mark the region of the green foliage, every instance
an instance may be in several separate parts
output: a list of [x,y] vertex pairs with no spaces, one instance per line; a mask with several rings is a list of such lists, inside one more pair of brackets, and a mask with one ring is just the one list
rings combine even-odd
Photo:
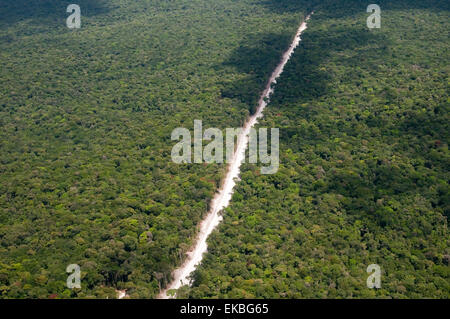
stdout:
[[[449,201],[448,185],[450,161],[449,142],[448,23],[448,9],[443,9],[443,2],[429,1],[386,1],[379,3],[382,9],[382,29],[367,30],[365,7],[356,1],[323,2],[310,21],[302,42],[285,68],[260,126],[281,128],[281,167],[276,175],[260,176],[258,165],[245,165],[231,205],[226,211],[223,223],[209,239],[207,256],[194,275],[195,283],[189,291],[182,291],[181,297],[206,298],[446,298],[450,296],[449,258],[450,254],[448,225]],[[374,263],[379,264],[382,270],[382,289],[374,290],[366,288],[367,266]]]
[[[131,298],[153,298],[170,279],[172,270],[181,264],[224,173],[224,165],[177,165],[171,162],[171,131],[182,126],[192,130],[194,118],[203,120],[204,127],[239,127],[254,109],[260,93],[307,11],[316,10],[301,44],[286,67],[261,126],[281,128],[281,165],[278,174],[260,177],[258,166],[245,165],[230,207],[226,209],[223,223],[210,239],[204,262],[194,275],[195,287],[179,289],[176,296],[208,298],[407,297],[449,297],[449,222],[448,83],[448,1],[378,1],[382,8],[382,29],[369,31],[366,27],[366,1],[236,0],[78,0],[82,13],[82,29],[70,31],[65,25],[67,0],[0,1],[0,241],[0,298],[116,298],[116,289],[126,289]],[[366,289],[366,266],[377,262],[383,270],[382,290]],[[75,263],[82,267],[81,289],[66,288],[66,266]]]

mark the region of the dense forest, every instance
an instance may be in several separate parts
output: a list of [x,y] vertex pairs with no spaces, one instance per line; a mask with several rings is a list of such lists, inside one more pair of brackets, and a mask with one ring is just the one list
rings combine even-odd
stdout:
[[[320,6],[310,21],[301,43],[278,82],[260,127],[280,127],[280,170],[276,175],[263,176],[256,165],[246,165],[230,206],[224,211],[224,222],[209,239],[209,252],[194,276],[194,286],[190,289],[184,286],[179,293],[179,297],[207,298],[450,298],[450,255],[448,223],[450,213],[449,192],[449,81],[448,2],[416,1],[378,1],[382,9],[382,28],[370,30],[365,25],[367,16],[360,1],[345,1],[332,7]],[[367,289],[367,266],[374,263],[381,266],[381,289]]]
[[[177,297],[216,298],[450,297],[448,132],[449,112],[448,22],[449,14],[447,1],[377,1],[382,9],[382,29],[367,30],[367,1],[245,0],[76,0],[82,11],[82,29],[70,30],[66,26],[68,0],[0,0],[0,267],[0,298],[116,298],[116,289],[126,289],[130,298],[154,298],[170,279],[173,269],[181,264],[224,174],[225,165],[177,165],[171,161],[171,131],[178,127],[193,128],[194,119],[201,119],[205,127],[239,127],[254,109],[263,87],[307,12],[315,11],[301,44],[286,67],[260,127],[280,127],[280,170],[274,175],[260,176],[258,165],[245,165],[230,207],[224,211],[224,221],[210,239],[204,261],[194,275],[194,286],[181,288]],[[372,290],[366,288],[366,267],[374,262],[383,267],[382,289]],[[81,265],[81,289],[66,288],[66,267],[70,264]]]
[[[220,182],[224,167],[217,165],[178,165],[171,162],[171,131],[177,127],[192,128],[194,119],[202,119],[205,126],[224,128],[241,126],[249,112],[251,99],[255,100],[303,16],[303,12],[276,12],[251,0],[241,1],[222,0],[78,1],[82,14],[82,29],[70,30],[66,27],[68,1],[0,1],[0,123],[0,297],[5,298],[22,298],[115,297],[115,289],[124,289],[133,298],[153,298],[159,291],[159,285],[165,285],[174,267],[181,262],[195,235],[197,225]],[[66,287],[66,266],[79,263],[82,273],[82,288],[71,290]],[[232,91],[236,86],[245,89],[245,96]]]

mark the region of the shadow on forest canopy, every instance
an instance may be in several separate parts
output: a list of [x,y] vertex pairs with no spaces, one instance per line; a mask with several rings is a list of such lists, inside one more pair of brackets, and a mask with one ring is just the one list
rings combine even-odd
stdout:
[[[275,12],[298,11],[303,11],[310,12],[313,10],[320,10],[327,13],[327,16],[336,18],[345,17],[364,12],[369,4],[374,3],[372,2],[357,0],[274,0],[263,0],[260,4]],[[423,9],[444,10],[448,11],[450,8],[450,2],[447,0],[417,0],[413,1],[409,0],[380,0],[373,2],[380,6],[382,11],[385,10],[412,9]]]
[[[282,85],[277,85],[272,101],[276,103],[277,97],[282,99],[284,103],[302,101],[303,103],[327,94],[331,78],[327,71],[321,68],[324,61],[334,53],[344,50],[353,50],[374,43],[381,49],[373,50],[373,54],[384,54],[379,50],[387,50],[389,46],[389,40],[382,34],[372,34],[362,27],[354,26],[350,28],[346,27],[336,29],[332,32],[324,31],[305,32],[302,36],[302,41],[287,64],[278,84],[282,81]],[[243,73],[243,78],[230,82],[222,83],[222,97],[236,98],[247,105],[252,114],[256,109],[258,98],[275,66],[280,62],[281,52],[285,51],[291,40],[290,35],[272,34],[260,34],[257,38],[243,41],[239,48],[235,50],[221,67],[228,67],[232,66]],[[356,65],[362,52],[343,62],[352,65]],[[260,91],[255,91],[256,86]]]

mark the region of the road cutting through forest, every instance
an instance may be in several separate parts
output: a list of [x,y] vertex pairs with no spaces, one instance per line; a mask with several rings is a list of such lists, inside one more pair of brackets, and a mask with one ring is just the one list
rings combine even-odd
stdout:
[[222,219],[220,212],[229,205],[233,192],[234,187],[239,178],[241,165],[245,159],[245,153],[248,146],[250,129],[254,126],[263,115],[263,111],[269,102],[269,99],[274,90],[272,86],[280,75],[295,49],[300,43],[302,34],[307,28],[307,22],[313,13],[307,16],[298,29],[296,35],[287,51],[283,55],[281,60],[272,74],[259,100],[257,110],[246,122],[237,140],[236,150],[231,161],[228,165],[226,174],[221,187],[219,191],[212,200],[209,211],[205,217],[200,223],[199,230],[196,240],[191,250],[187,253],[187,257],[184,263],[172,273],[173,280],[168,285],[158,296],[159,299],[168,299],[173,297],[168,294],[169,290],[179,289],[181,286],[190,284],[189,276],[193,273],[202,260],[204,254],[207,250],[207,239],[214,229],[218,226]]

